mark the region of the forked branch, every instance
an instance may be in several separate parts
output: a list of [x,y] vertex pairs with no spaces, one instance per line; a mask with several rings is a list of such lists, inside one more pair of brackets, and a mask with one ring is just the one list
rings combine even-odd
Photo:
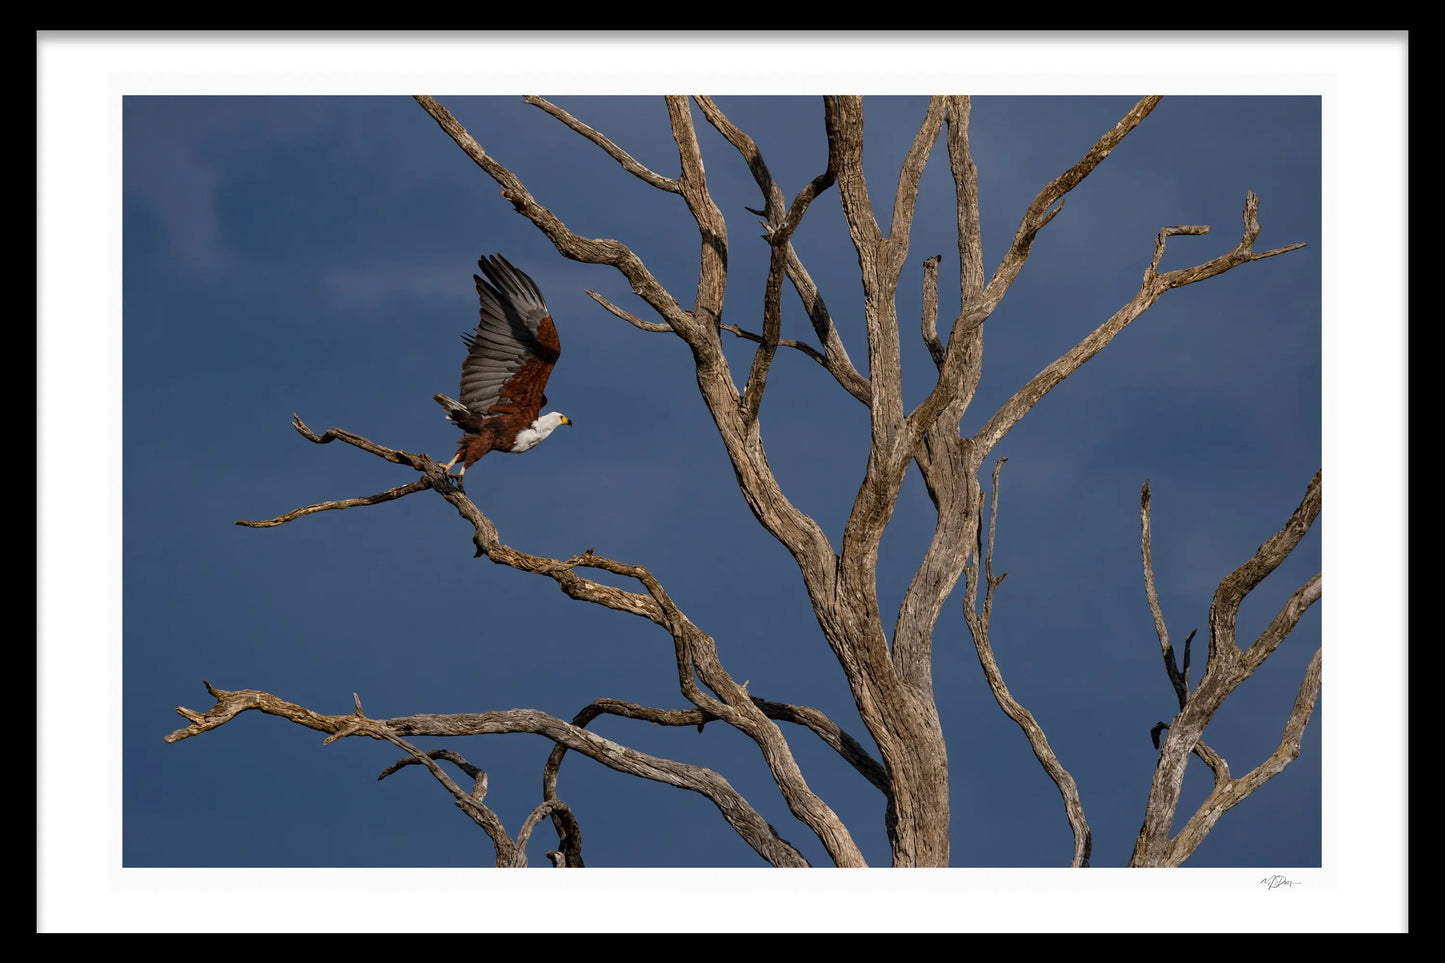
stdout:
[[[886,771],[862,746],[858,741],[816,708],[773,702],[753,695],[752,702],[770,719],[790,722],[804,726],[818,736],[866,779],[886,795],[890,792]],[[598,699],[579,712],[572,720],[573,725],[584,727],[600,715],[611,715],[650,722],[656,725],[675,727],[696,726],[701,733],[708,722],[718,718],[702,708],[665,710],[612,699]],[[566,752],[565,747],[559,746],[553,750],[544,773],[544,791],[550,799],[555,793],[557,775]]]
[[502,194],[517,210],[540,228],[562,255],[574,260],[612,265],[624,275],[634,291],[658,312],[674,331],[685,337],[695,337],[698,325],[625,244],[615,240],[586,238],[573,232],[548,209],[537,203],[518,178],[483,149],[450,112],[430,96],[416,96],[416,100],[478,165],[502,187]]
[[[614,770],[696,792],[710,799],[744,840],[768,862],[777,866],[807,866],[806,860],[769,825],[723,777],[710,770],[646,754],[535,710],[520,709],[467,714],[439,715],[424,714],[383,720],[368,719],[360,710],[341,716],[324,715],[258,690],[225,691],[205,683],[217,704],[204,714],[179,706],[176,711],[189,721],[187,726],[164,737],[171,743],[216,729],[245,710],[255,709],[328,734],[326,742],[352,735],[363,735],[402,747],[417,763],[426,767],[449,790],[462,808],[493,835],[501,826],[481,802],[486,782],[475,778],[473,792],[464,791],[440,770],[434,759],[402,738],[420,736],[446,737],[514,733],[530,733],[544,736],[559,745],[581,753]],[[514,865],[516,842],[504,855],[499,843],[499,865]]]
[[1175,866],[1189,858],[1221,814],[1286,767],[1299,753],[1299,739],[1312,714],[1319,690],[1320,652],[1315,652],[1288,719],[1279,747],[1263,764],[1239,779],[1230,778],[1227,767],[1215,768],[1215,788],[1177,836],[1170,838],[1188,757],[1201,742],[1205,728],[1223,703],[1276,649],[1322,592],[1318,573],[1297,589],[1248,650],[1241,651],[1235,640],[1237,610],[1242,600],[1288,557],[1311,527],[1321,508],[1321,473],[1315,473],[1300,504],[1281,529],[1263,543],[1253,556],[1220,582],[1210,612],[1210,654],[1204,676],[1174,720],[1162,742],[1144,818],[1129,865],[1134,866]]
[[335,428],[328,429],[323,435],[316,435],[294,414],[293,425],[301,435],[318,444],[341,440],[393,463],[409,465],[424,473],[424,478],[370,498],[329,501],[302,507],[274,518],[261,521],[238,520],[238,525],[256,528],[272,527],[324,510],[376,504],[427,489],[436,491],[473,525],[477,556],[485,555],[495,563],[552,578],[569,597],[637,615],[662,625],[662,611],[649,595],[621,590],[577,575],[576,568],[594,568],[624,575],[633,575],[638,568],[595,555],[591,549],[565,560],[536,556],[513,549],[501,543],[495,526],[466,495],[453,485],[445,470],[429,456],[385,447],[360,436]]
[[1241,802],[1266,782],[1284,770],[1299,755],[1302,737],[1315,709],[1321,684],[1321,652],[1318,648],[1311,658],[1283,729],[1278,747],[1265,761],[1245,775],[1237,779],[1230,779],[1226,770],[1224,779],[1217,779],[1210,794],[1186,823],[1170,846],[1169,865],[1179,865],[1194,852],[1224,812]]
[[[1244,214],[1245,231],[1239,243],[1226,254],[1193,267],[1159,274],[1155,269],[1163,250],[1164,239],[1171,232],[1201,234],[1208,229],[1193,225],[1186,229],[1163,228],[1155,242],[1154,260],[1146,271],[1140,289],[1128,302],[1072,349],[1050,364],[1015,393],[973,437],[985,452],[991,450],[1014,425],[1045,395],[1105,347],[1117,335],[1171,289],[1219,275],[1240,265],[1302,248],[1304,244],[1295,244],[1260,253],[1253,252],[1253,244],[1259,232],[1257,196],[1251,191],[1247,196]],[[926,399],[919,410],[924,411],[929,403]]]
[[1023,215],[1008,251],[986,286],[981,297],[968,314],[960,318],[962,329],[955,326],[954,334],[961,334],[981,322],[991,314],[1016,279],[1026,262],[1037,233],[1062,210],[1064,196],[1080,184],[1152,111],[1163,98],[1156,95],[1143,97],[1073,165],[1040,190]]
[[[732,123],[710,97],[699,96],[694,99],[710,124],[735,147],[749,168],[764,198],[764,209],[749,211],[765,218],[765,236],[775,253],[781,248],[782,265],[800,298],[822,346],[821,352],[801,342],[778,340],[776,344],[797,347],[818,361],[853,396],[866,404],[870,401],[867,380],[858,373],[839,338],[826,304],[791,243],[791,234],[796,230],[804,209],[813,198],[833,184],[836,178],[835,159],[836,139],[830,137],[828,167],[796,196],[791,209],[786,209],[783,192],[773,178],[755,141]],[[770,261],[769,282],[765,296],[765,319],[776,308],[773,281],[779,263],[775,257]],[[835,99],[824,97],[825,128],[833,130],[836,107]],[[766,335],[756,335],[733,325],[723,325],[725,329],[766,346],[769,342]]]
[[[1151,494],[1147,479],[1141,488],[1141,548],[1146,596],[1160,643],[1166,672],[1175,692],[1179,710],[1184,710],[1189,698],[1189,673],[1192,640],[1197,630],[1189,632],[1184,644],[1184,666],[1182,671],[1178,668],[1157,593],[1152,557],[1151,514]],[[1194,753],[1208,765],[1214,775],[1216,787],[1231,779],[1227,762],[1201,739],[1195,744]],[[1160,732],[1169,728],[1171,724],[1160,721],[1150,731],[1155,750],[1160,749]]]

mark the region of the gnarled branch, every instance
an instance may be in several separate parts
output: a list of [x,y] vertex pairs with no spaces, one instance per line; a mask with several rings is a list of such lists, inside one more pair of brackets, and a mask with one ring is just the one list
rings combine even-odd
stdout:
[[1305,611],[1320,597],[1320,575],[1316,575],[1290,595],[1282,610],[1245,653],[1235,642],[1235,619],[1241,601],[1286,559],[1312,526],[1321,509],[1321,473],[1317,472],[1307,487],[1303,500],[1280,530],[1264,542],[1252,557],[1220,581],[1210,612],[1209,660],[1203,678],[1173,721],[1161,745],[1144,818],[1129,865],[1134,866],[1176,866],[1190,855],[1221,814],[1287,765],[1298,753],[1298,738],[1311,715],[1318,692],[1319,653],[1315,655],[1290,716],[1281,748],[1262,766],[1236,781],[1217,768],[1214,791],[1188,823],[1189,831],[1170,838],[1188,758],[1200,742],[1207,725],[1228,696],[1247,680],[1288,634]]
[[477,556],[486,555],[491,561],[520,570],[553,578],[569,597],[637,615],[662,625],[662,613],[653,599],[646,595],[622,590],[577,575],[575,569],[589,567],[631,576],[638,568],[595,555],[591,549],[565,560],[537,556],[513,549],[501,543],[496,527],[465,494],[454,486],[443,468],[428,456],[385,447],[353,433],[333,428],[318,436],[293,414],[293,424],[301,434],[317,444],[339,439],[394,463],[407,464],[425,473],[422,479],[368,499],[351,499],[305,506],[264,522],[237,522],[250,527],[272,527],[323,510],[373,504],[429,488],[438,492],[472,523]]
[[[817,735],[866,779],[886,795],[890,792],[887,774],[883,767],[869,755],[859,742],[817,709],[775,702],[752,696],[753,703],[770,719],[795,723],[806,727]],[[612,715],[651,722],[656,725],[679,727],[695,725],[700,733],[707,723],[717,717],[703,709],[667,710],[611,699],[597,699],[579,712],[572,720],[573,725],[584,727],[600,715]],[[566,749],[559,745],[551,753],[544,772],[544,792],[550,799],[555,793],[557,777]]]
[[1284,727],[1278,747],[1265,761],[1238,780],[1229,778],[1227,769],[1222,780],[1217,777],[1214,788],[1170,844],[1167,865],[1176,866],[1184,862],[1197,848],[1224,812],[1241,802],[1266,782],[1281,772],[1298,757],[1303,733],[1311,718],[1317,702],[1321,681],[1321,652],[1318,648],[1311,658]]
[[[987,549],[984,548],[981,522],[976,531],[977,548],[970,563],[965,567],[966,587],[964,614],[982,668],[991,690],[1000,707],[1023,731],[1035,755],[1060,792],[1074,839],[1074,849],[1071,866],[1088,867],[1091,855],[1092,834],[1085,817],[1076,781],[1059,760],[1034,716],[1012,694],[1005,683],[993,651],[989,631],[994,591],[1008,573],[994,576],[992,562],[997,519],[998,477],[1004,459],[999,459],[994,468]],[[979,555],[984,559],[982,580],[986,587],[982,610],[977,609],[977,596],[980,580]],[[982,519],[982,504],[974,517]]]
[[[442,782],[468,814],[481,823],[487,822],[482,803],[446,777],[430,756],[405,741],[404,736],[446,737],[529,732],[542,736],[618,771],[696,792],[710,799],[744,840],[768,862],[778,866],[807,866],[806,860],[769,825],[725,779],[714,771],[645,754],[536,710],[525,709],[449,715],[422,714],[383,720],[368,719],[360,712],[338,716],[323,715],[259,690],[226,691],[206,683],[207,690],[217,699],[216,705],[203,714],[179,706],[176,711],[189,721],[187,726],[164,737],[170,743],[218,728],[242,712],[253,708],[329,734],[326,742],[352,735],[364,735],[400,746]],[[516,854],[508,850],[505,864],[499,844],[499,865],[510,865]]]
[[[839,337],[825,302],[797,254],[788,236],[783,236],[780,245],[783,249],[786,273],[800,298],[822,346],[822,351],[814,356],[852,396],[867,404],[870,398],[867,380],[856,370]],[[763,217],[770,229],[787,221],[793,222],[789,234],[796,226],[797,217],[785,213],[783,193],[774,180],[754,140],[732,123],[710,97],[694,97],[706,119],[739,151],[764,196],[765,209],[748,211]],[[814,196],[835,180],[834,155],[835,140],[830,137],[829,168],[811,183]],[[824,97],[825,128],[831,129],[836,109],[835,100]],[[805,196],[801,193],[794,206]]]
[[[1143,561],[1146,596],[1160,643],[1166,672],[1175,691],[1179,709],[1184,710],[1189,698],[1188,674],[1190,665],[1191,642],[1197,630],[1189,632],[1184,644],[1184,667],[1182,673],[1178,668],[1158,598],[1152,562],[1151,513],[1151,494],[1147,479],[1141,488],[1141,550]],[[1217,786],[1229,782],[1230,772],[1227,762],[1201,739],[1195,744],[1194,753],[1210,767]],[[1155,750],[1160,749],[1160,732],[1169,728],[1169,724],[1161,721],[1150,730]]]

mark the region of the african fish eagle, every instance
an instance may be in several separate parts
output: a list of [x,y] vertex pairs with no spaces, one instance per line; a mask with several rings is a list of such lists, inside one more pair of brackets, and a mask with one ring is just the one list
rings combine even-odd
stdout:
[[433,397],[446,411],[448,419],[465,432],[454,457],[443,467],[449,472],[459,459],[463,466],[454,477],[460,491],[465,470],[490,451],[526,452],[548,437],[558,426],[573,424],[566,415],[556,412],[538,415],[546,400],[543,390],[560,353],[560,339],[542,295],[533,280],[498,254],[477,262],[486,279],[473,275],[480,302],[480,320],[474,333],[462,337],[469,350],[461,368],[460,402],[439,393]]

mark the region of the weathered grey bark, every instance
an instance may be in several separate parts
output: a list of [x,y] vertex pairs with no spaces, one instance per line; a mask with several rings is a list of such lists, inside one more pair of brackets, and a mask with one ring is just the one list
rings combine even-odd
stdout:
[[[1008,573],[993,575],[993,556],[997,522],[998,484],[999,473],[1005,458],[1001,458],[994,466],[987,550],[983,549],[981,527],[977,536],[979,545],[966,569],[967,581],[964,616],[975,642],[976,650],[987,681],[1000,707],[1024,732],[1037,759],[1059,789],[1074,839],[1074,849],[1071,865],[1075,867],[1089,866],[1092,848],[1092,835],[1086,820],[1076,782],[1060,762],[1033,714],[1014,697],[1005,684],[989,638],[989,627],[995,590]],[[977,591],[980,580],[978,558],[981,553],[984,558],[985,596],[981,610],[977,608]]]
[[[1317,573],[1291,594],[1278,614],[1247,649],[1241,650],[1236,641],[1235,621],[1242,600],[1288,557],[1311,527],[1321,509],[1321,473],[1314,474],[1301,503],[1279,532],[1263,543],[1253,556],[1220,582],[1211,607],[1208,664],[1195,692],[1180,694],[1181,707],[1162,742],[1144,818],[1129,865],[1134,866],[1177,866],[1193,853],[1225,810],[1232,808],[1298,757],[1301,736],[1316,705],[1321,679],[1321,652],[1315,651],[1288,716],[1278,748],[1264,762],[1239,779],[1232,778],[1227,763],[1201,742],[1204,729],[1226,698],[1272,654],[1321,594],[1321,576]],[[1174,838],[1170,837],[1189,754],[1198,753],[1213,770],[1215,782],[1211,793]],[[1166,660],[1170,660],[1167,634],[1153,589],[1149,520],[1150,493],[1146,482],[1141,499],[1146,586]]]
[[[1170,290],[1303,245],[1255,253],[1258,198],[1246,197],[1243,238],[1230,252],[1192,268],[1157,273],[1167,236],[1207,233],[1207,226],[1162,227],[1139,290],[1110,318],[1021,387],[970,437],[958,430],[982,374],[985,323],[1025,268],[1035,236],[1062,210],[1064,198],[1155,109],[1160,97],[1143,97],[1073,165],[1038,191],[992,276],[983,264],[977,173],[968,143],[969,98],[931,97],[899,172],[887,225],[878,223],[863,170],[863,104],[859,97],[822,98],[828,149],[821,172],[787,201],[756,144],[709,98],[666,97],[669,122],[678,153],[678,177],[657,174],[581,120],[539,96],[525,99],[599,147],[637,179],[683,199],[699,230],[698,286],[688,310],[623,241],[575,234],[432,97],[416,100],[566,258],[614,266],[658,320],[648,320],[588,291],[605,310],[643,332],[675,334],[689,347],[696,381],[744,498],[760,525],[790,551],[823,637],[841,667],[879,758],[818,711],[754,697],[724,669],[715,639],[689,620],[647,569],[585,552],[567,559],[538,557],[501,544],[496,528],[429,457],[388,448],[336,428],[318,436],[297,419],[296,430],[316,444],[340,440],[422,473],[419,480],[381,494],[311,505],[251,526],[273,526],[322,510],[367,505],[432,489],[471,523],[478,556],[552,579],[572,598],[640,616],[663,628],[673,639],[679,691],[692,708],[669,710],[598,698],[568,723],[529,710],[387,720],[320,716],[264,693],[216,691],[218,706],[206,715],[180,710],[191,724],[170,739],[206,732],[245,708],[261,708],[337,735],[365,734],[407,749],[406,765],[425,765],[493,839],[500,865],[520,865],[520,847],[543,815],[551,815],[562,844],[549,856],[556,865],[581,866],[580,831],[556,791],[564,753],[578,751],[608,766],[706,794],[761,857],[778,866],[803,861],[717,773],[643,755],[585,730],[602,713],[668,725],[727,724],[751,738],[793,814],[814,834],[837,866],[862,866],[864,858],[837,814],[810,789],[777,722],[802,724],[831,746],[884,795],[893,866],[949,865],[949,768],[932,682],[932,643],[937,622],[960,577],[968,577],[964,616],[992,691],[1059,788],[1074,836],[1072,865],[1087,866],[1092,841],[1077,788],[1034,717],[1008,690],[988,635],[994,590],[1004,577],[992,575],[994,520],[980,572],[984,496],[978,474],[989,453],[1035,404]],[[771,366],[779,348],[798,349],[827,370],[847,394],[869,408],[870,452],[836,555],[828,535],[784,494],[765,456],[761,414]],[[939,255],[923,261],[921,336],[937,368],[937,383],[912,411],[904,405],[897,293],[905,270],[920,177],[942,136],[956,193],[960,311],[940,332],[938,314]],[[693,105],[742,157],[760,190],[770,269],[756,327],[722,321],[727,285],[729,229],[709,190],[693,119]],[[423,753],[401,740],[402,735],[453,735],[465,732],[537,732],[556,743],[543,775],[543,799],[514,841],[482,804],[486,774],[444,753]],[[810,205],[835,185],[860,267],[868,357],[864,375],[843,347],[826,303],[791,242]],[[935,529],[887,633],[876,580],[879,548],[907,473],[916,464],[937,513]],[[791,283],[811,321],[818,345],[780,337],[784,281]],[[1197,696],[1175,720],[1165,747],[1170,760],[1208,749],[1188,735]],[[758,345],[740,389],[721,346],[724,331]],[[1227,781],[1193,832],[1200,837],[1246,785]],[[577,574],[590,567],[635,580],[643,591],[620,590]],[[474,777],[476,788],[466,794],[445,778],[435,760],[450,760]],[[1230,596],[1216,602],[1223,636]],[[976,609],[979,580],[986,584],[982,611]],[[1200,689],[1223,685],[1208,672]],[[1302,588],[1296,607],[1313,600]],[[1149,835],[1150,859],[1160,845]]]
[[[245,710],[255,709],[328,734],[325,744],[346,736],[361,735],[395,744],[409,754],[408,764],[423,764],[454,797],[457,804],[487,832],[497,846],[497,866],[526,865],[520,849],[526,837],[513,841],[506,833],[499,819],[483,803],[486,791],[485,773],[465,763],[462,767],[474,780],[473,791],[463,791],[435,764],[434,755],[460,761],[455,753],[429,754],[409,744],[402,736],[448,737],[510,733],[539,733],[564,747],[584,754],[614,770],[697,792],[711,800],[737,832],[766,860],[777,866],[807,866],[806,862],[718,773],[642,753],[535,710],[514,710],[452,715],[418,715],[378,721],[364,717],[358,698],[353,715],[324,715],[258,690],[223,691],[205,683],[217,704],[203,714],[179,706],[177,710],[190,724],[166,736],[166,742],[174,742],[215,729]],[[545,801],[543,813],[562,812],[555,799]],[[382,773],[381,779],[400,767],[395,765]]]

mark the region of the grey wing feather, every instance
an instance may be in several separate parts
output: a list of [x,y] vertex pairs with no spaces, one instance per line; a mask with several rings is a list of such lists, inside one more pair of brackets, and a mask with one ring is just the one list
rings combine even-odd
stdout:
[[536,333],[539,322],[550,314],[535,282],[499,255],[494,255],[489,259],[481,259],[478,264],[487,279],[474,275],[480,305],[479,322],[474,334],[462,336],[469,350],[462,367],[459,399],[475,417],[485,418],[489,409],[500,402],[506,382],[541,348]]
[[491,293],[499,294],[502,300],[511,307],[514,317],[522,322],[535,341],[538,323],[550,314],[541,292],[529,276],[513,266],[499,254],[479,261],[479,267],[490,283]]

